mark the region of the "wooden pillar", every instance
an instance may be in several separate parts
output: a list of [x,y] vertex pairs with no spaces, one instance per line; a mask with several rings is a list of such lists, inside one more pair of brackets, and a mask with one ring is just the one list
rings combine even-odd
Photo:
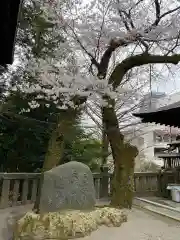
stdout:
[[109,186],[109,180],[108,167],[106,166],[102,166],[101,170],[102,172],[102,178],[100,180],[100,198],[108,198],[109,194],[109,190],[108,192]]
[[9,207],[9,200],[10,184],[10,180],[8,179],[3,179],[3,181],[1,193],[0,204],[0,208],[5,208]]

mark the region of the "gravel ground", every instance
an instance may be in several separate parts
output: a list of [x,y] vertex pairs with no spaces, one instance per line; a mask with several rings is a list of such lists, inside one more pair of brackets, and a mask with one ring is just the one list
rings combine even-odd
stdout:
[[[180,223],[157,215],[156,214],[152,214],[143,210],[137,209],[135,208],[128,213],[128,222],[123,224],[120,228],[109,228],[103,226],[89,236],[82,239],[87,240],[120,240],[118,239],[127,240],[180,240]],[[28,205],[25,209],[24,207],[11,208],[3,210],[0,210],[0,240],[8,240],[12,239],[10,232],[6,230],[6,218],[12,213],[10,212],[18,213],[26,211],[32,207]]]

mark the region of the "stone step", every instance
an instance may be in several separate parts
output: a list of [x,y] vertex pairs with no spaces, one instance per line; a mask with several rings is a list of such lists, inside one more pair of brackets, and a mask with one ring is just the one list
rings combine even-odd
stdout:
[[175,208],[171,207],[158,203],[142,198],[135,197],[133,201],[133,205],[150,211],[157,214],[167,217],[180,222],[180,210],[179,210]]

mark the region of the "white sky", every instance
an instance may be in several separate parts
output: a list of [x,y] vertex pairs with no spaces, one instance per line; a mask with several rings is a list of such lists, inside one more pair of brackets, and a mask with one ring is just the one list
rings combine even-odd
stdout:
[[173,94],[171,93],[179,92],[179,99],[180,97],[180,74],[178,78],[178,76],[170,81],[171,80],[167,80],[167,82],[163,81],[164,82],[160,82],[156,84],[155,83],[153,87],[152,87],[154,91],[160,92],[164,92],[168,94]]

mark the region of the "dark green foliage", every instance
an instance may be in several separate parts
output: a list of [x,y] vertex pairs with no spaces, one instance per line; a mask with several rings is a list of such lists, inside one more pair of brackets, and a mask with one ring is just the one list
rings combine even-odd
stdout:
[[[9,172],[19,171],[22,172],[34,172],[39,171],[42,166],[48,145],[48,141],[56,122],[57,115],[62,113],[52,102],[49,107],[45,106],[46,102],[42,101],[39,107],[31,110],[30,112],[20,112],[24,109],[29,109],[28,104],[29,100],[33,98],[33,96],[16,92],[16,94],[12,94],[6,98],[5,103],[1,106],[2,112],[0,115],[0,160],[1,158],[0,167],[1,167],[0,171]],[[80,124],[80,119],[77,119],[76,123],[73,127],[70,135],[66,136],[65,151],[63,159],[63,163],[74,160],[83,162],[89,165],[93,170],[98,169],[99,165],[98,165],[101,155],[101,144],[82,128]]]
[[77,127],[75,128],[74,129],[74,134],[73,134],[66,139],[65,148],[63,159],[63,162],[76,161],[82,162],[88,165],[91,169],[93,171],[99,170],[100,165],[102,156],[102,144],[98,140],[93,138],[90,134],[86,133],[83,128]]
[[54,125],[48,122],[55,122],[56,116],[54,110],[57,108],[47,108],[43,103],[38,109],[33,109],[29,112],[22,112],[22,109],[29,109],[28,102],[29,96],[27,97],[16,93],[8,97],[2,107],[2,112],[0,116],[0,122],[1,120],[0,129],[0,143],[1,171],[14,171],[19,169],[19,171],[28,171],[30,172],[42,166],[43,159],[46,152],[48,140],[53,126]]
[[[55,32],[56,24],[52,23],[52,19],[48,19],[42,9],[38,2],[39,1],[32,0],[28,1],[24,1],[19,18],[19,28],[17,36],[17,44],[25,49],[28,54],[31,52],[31,54],[35,57],[45,58],[47,56],[52,56],[53,58],[55,48],[57,49],[61,43],[65,41],[65,40],[62,34],[60,35],[58,31],[56,32],[59,34],[55,34]],[[31,51],[27,51],[27,50],[27,49]]]

